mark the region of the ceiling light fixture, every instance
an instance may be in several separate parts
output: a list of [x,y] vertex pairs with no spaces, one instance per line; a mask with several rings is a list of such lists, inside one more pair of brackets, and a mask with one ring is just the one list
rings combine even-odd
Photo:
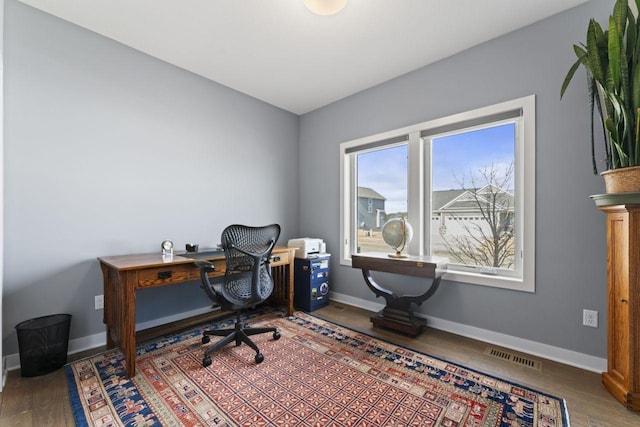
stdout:
[[339,12],[346,6],[347,0],[303,0],[307,8],[314,13],[320,15],[332,15]]

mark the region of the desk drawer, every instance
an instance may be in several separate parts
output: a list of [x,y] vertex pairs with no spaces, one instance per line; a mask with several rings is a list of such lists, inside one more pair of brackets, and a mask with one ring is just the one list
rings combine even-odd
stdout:
[[271,266],[274,267],[284,265],[288,265],[290,261],[289,254],[289,252],[281,252],[273,254],[272,253],[271,260]]
[[198,278],[198,270],[191,265],[187,264],[177,265],[160,267],[141,270],[138,273],[138,288],[151,287],[183,282],[196,279]]

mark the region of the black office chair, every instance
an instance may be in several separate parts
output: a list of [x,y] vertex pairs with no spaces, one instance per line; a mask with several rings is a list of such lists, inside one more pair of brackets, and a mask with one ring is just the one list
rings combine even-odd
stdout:
[[222,232],[221,243],[225,253],[226,265],[224,280],[222,284],[212,284],[207,273],[215,270],[214,265],[207,261],[199,261],[195,264],[201,268],[201,279],[207,295],[219,306],[236,311],[236,321],[234,329],[214,330],[208,330],[204,332],[202,339],[203,344],[210,342],[210,336],[220,336],[225,337],[204,352],[203,366],[207,367],[212,363],[210,354],[235,340],[235,346],[245,343],[256,351],[255,362],[260,363],[265,359],[259,349],[249,336],[263,333],[272,332],[274,340],[278,340],[281,336],[275,327],[267,327],[253,328],[246,325],[241,319],[241,311],[254,306],[264,301],[271,295],[274,285],[271,275],[270,261],[271,253],[280,235],[280,226],[276,224],[260,227],[253,227],[242,225],[230,225]]

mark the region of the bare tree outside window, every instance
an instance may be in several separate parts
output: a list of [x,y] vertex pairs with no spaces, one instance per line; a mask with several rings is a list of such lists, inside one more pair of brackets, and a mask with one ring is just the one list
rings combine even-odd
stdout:
[[447,226],[450,221],[442,221],[439,231],[447,256],[454,262],[486,268],[488,273],[493,269],[514,269],[515,236],[514,229],[514,197],[512,188],[514,167],[513,163],[501,169],[493,165],[480,169],[477,174],[471,173],[469,177],[470,185],[465,185],[464,177],[456,180],[464,192],[458,197],[456,206],[450,206],[450,212],[445,214],[455,222],[457,232],[449,232]]

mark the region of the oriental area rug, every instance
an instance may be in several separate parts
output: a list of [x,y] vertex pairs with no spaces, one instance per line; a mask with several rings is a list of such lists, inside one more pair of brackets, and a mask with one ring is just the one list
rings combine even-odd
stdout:
[[[409,426],[439,426],[476,427],[491,426],[564,427],[570,424],[564,400],[520,385],[374,338],[304,313],[295,313],[291,318],[270,311],[249,316],[251,325],[272,325],[279,328],[282,337],[275,342],[270,333],[253,337],[266,358],[260,365],[254,362],[255,352],[245,345],[230,345],[212,355],[212,364],[204,369],[201,364],[205,347],[201,342],[202,327],[138,345],[135,377],[129,380],[124,377],[123,356],[119,350],[111,350],[65,366],[75,422],[79,426]],[[233,319],[217,323],[213,327],[227,327],[233,323]]]

